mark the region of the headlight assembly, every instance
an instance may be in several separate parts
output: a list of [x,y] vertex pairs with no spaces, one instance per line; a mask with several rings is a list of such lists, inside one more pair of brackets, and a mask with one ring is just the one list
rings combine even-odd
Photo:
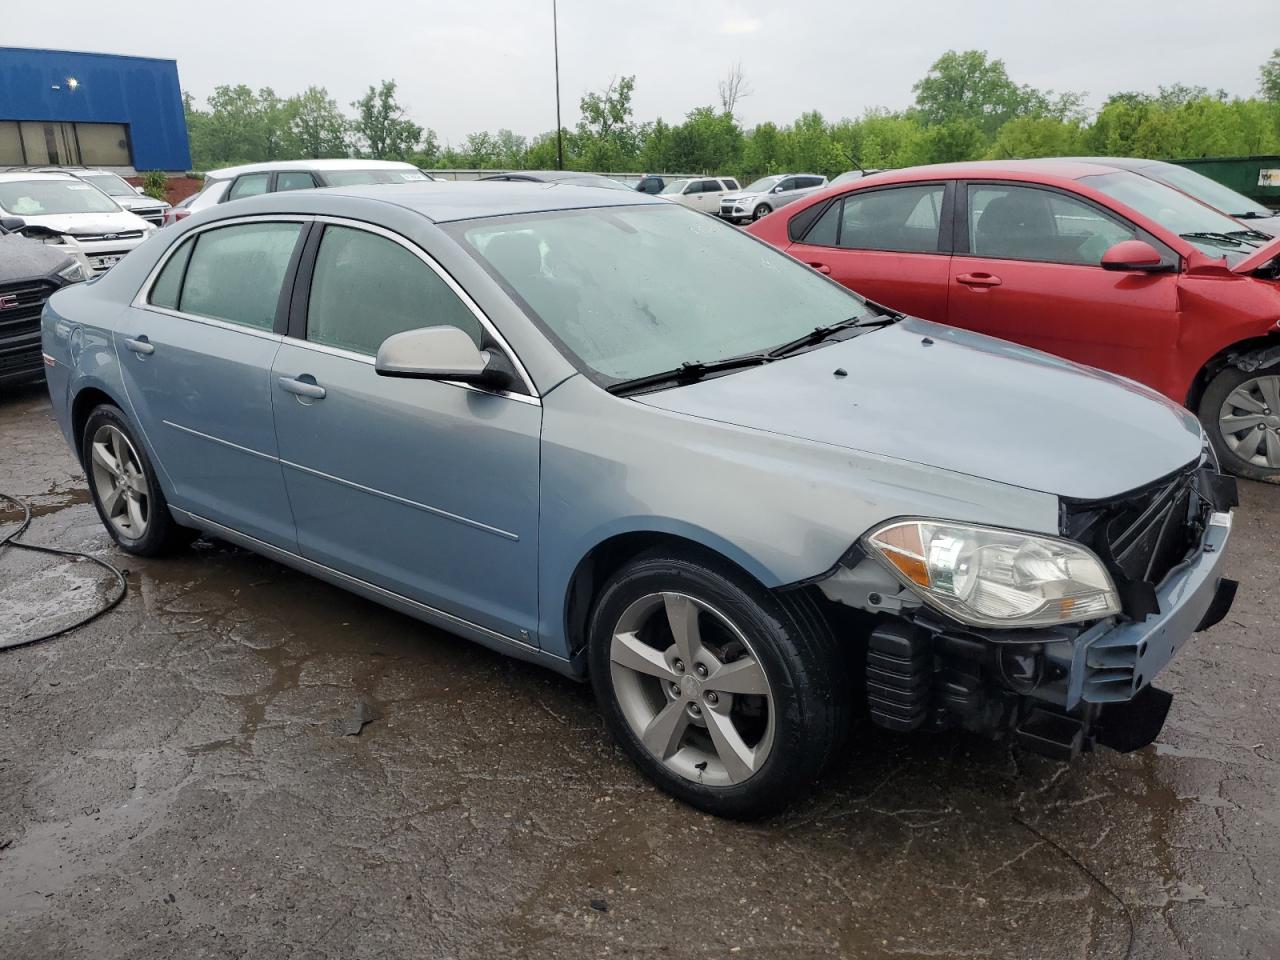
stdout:
[[894,521],[873,531],[863,539],[872,552],[885,560],[897,576],[932,606],[966,624],[983,627],[1010,628],[1050,625],[1099,619],[1119,613],[1121,606],[1112,579],[1097,557],[1085,547],[1068,541],[1014,531],[933,520]]

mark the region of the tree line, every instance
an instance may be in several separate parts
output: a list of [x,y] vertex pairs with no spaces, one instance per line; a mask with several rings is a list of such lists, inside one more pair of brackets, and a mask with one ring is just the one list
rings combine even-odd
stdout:
[[[635,76],[622,76],[580,97],[578,125],[561,130],[565,168],[608,172],[645,171],[733,174],[743,178],[790,170],[832,175],[854,168],[890,168],[949,161],[1071,155],[1101,155],[1176,158],[1280,153],[1280,52],[1278,48],[1260,70],[1259,95],[1244,99],[1198,86],[1172,85],[1150,92],[1128,91],[1111,94],[1094,115],[1085,109],[1083,93],[1042,90],[1012,81],[1003,62],[977,50],[945,52],[913,87],[914,103],[906,110],[870,109],[856,119],[829,120],[812,110],[787,123],[764,122],[746,129],[736,115],[742,99],[753,93],[739,64],[718,84],[718,102],[693,108],[680,122],[635,120],[632,109]],[[183,95],[195,169],[266,160],[355,156],[406,160],[430,169],[546,169],[558,166],[555,131],[528,137],[506,129],[468,134],[460,144],[442,144],[435,132],[414,122],[398,99],[396,81],[385,79],[343,110],[322,86],[282,99],[271,88],[219,85],[201,107],[189,93]]]

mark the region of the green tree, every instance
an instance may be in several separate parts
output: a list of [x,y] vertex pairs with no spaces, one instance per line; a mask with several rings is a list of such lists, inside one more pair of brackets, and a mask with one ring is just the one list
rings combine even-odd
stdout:
[[1005,122],[1020,116],[1048,116],[1063,119],[1079,118],[1082,114],[1082,96],[1074,93],[1056,95],[1051,91],[1041,91],[1029,86],[1020,86],[1010,79],[1003,60],[989,58],[986,52],[975,50],[960,52],[952,50],[942,55],[913,89],[916,95],[916,109],[925,125],[932,126],[962,121],[976,125],[985,136],[992,137]]
[[307,158],[341,158],[350,154],[349,131],[350,124],[324,87],[310,86],[302,93],[285,100],[284,109],[295,155]]
[[403,160],[416,148],[423,136],[423,128],[408,119],[405,109],[396,99],[397,83],[393,80],[385,80],[377,87],[371,85],[365,95],[351,104],[358,113],[352,128],[362,153],[372,158]]
[[1000,128],[987,154],[989,159],[1027,158],[1080,155],[1084,148],[1084,137],[1079,124],[1048,117],[1020,117],[1009,121]]
[[578,123],[574,164],[570,164],[566,157],[566,165],[574,168],[607,171],[633,167],[639,159],[640,133],[632,118],[632,98],[635,80],[634,75],[611,79],[603,91],[586,93],[581,97],[579,105],[582,116]]
[[924,144],[925,163],[941,163],[965,161],[980,158],[987,152],[989,142],[982,129],[976,121],[968,119],[959,119],[932,126],[925,131]]
[[188,117],[197,121],[189,131],[194,163],[198,169],[239,163],[278,159],[287,153],[288,130],[282,103],[270,88],[264,88],[257,93],[243,85],[219,85],[208,99],[208,111],[196,111],[193,100],[187,101]]
[[1280,48],[1276,48],[1270,57],[1260,68],[1260,92],[1264,98],[1275,103],[1280,103]]

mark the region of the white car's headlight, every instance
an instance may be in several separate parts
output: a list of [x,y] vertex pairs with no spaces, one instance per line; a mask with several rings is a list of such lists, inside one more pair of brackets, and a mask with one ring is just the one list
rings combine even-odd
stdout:
[[966,624],[984,627],[1009,628],[1048,625],[1093,620],[1120,613],[1119,597],[1109,573],[1092,551],[1069,541],[1013,531],[932,520],[906,520],[883,525],[865,537],[866,546],[887,562],[894,572],[932,606]]
[[87,278],[82,264],[78,260],[74,260],[71,264],[58,271],[57,275],[70,283],[83,281]]

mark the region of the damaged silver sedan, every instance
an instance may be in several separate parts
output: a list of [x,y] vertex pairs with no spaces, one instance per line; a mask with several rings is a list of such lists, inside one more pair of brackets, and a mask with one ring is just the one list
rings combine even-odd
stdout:
[[1221,576],[1235,487],[1219,475],[1194,416],[1131,382],[989,338],[902,316],[865,301],[794,260],[712,218],[639,194],[561,186],[429,183],[273,194],[213,208],[165,231],[95,283],[56,293],[43,317],[45,364],[56,417],[83,464],[107,530],[126,551],[156,555],[202,532],[232,541],[477,642],[592,682],[611,733],[649,778],[674,795],[715,814],[747,818],[778,810],[850,750],[846,735],[856,710],[894,731],[966,728],[1067,758],[1097,742],[1131,750],[1157,735],[1170,702],[1152,683],[1189,636],[1223,616],[1234,587]]

